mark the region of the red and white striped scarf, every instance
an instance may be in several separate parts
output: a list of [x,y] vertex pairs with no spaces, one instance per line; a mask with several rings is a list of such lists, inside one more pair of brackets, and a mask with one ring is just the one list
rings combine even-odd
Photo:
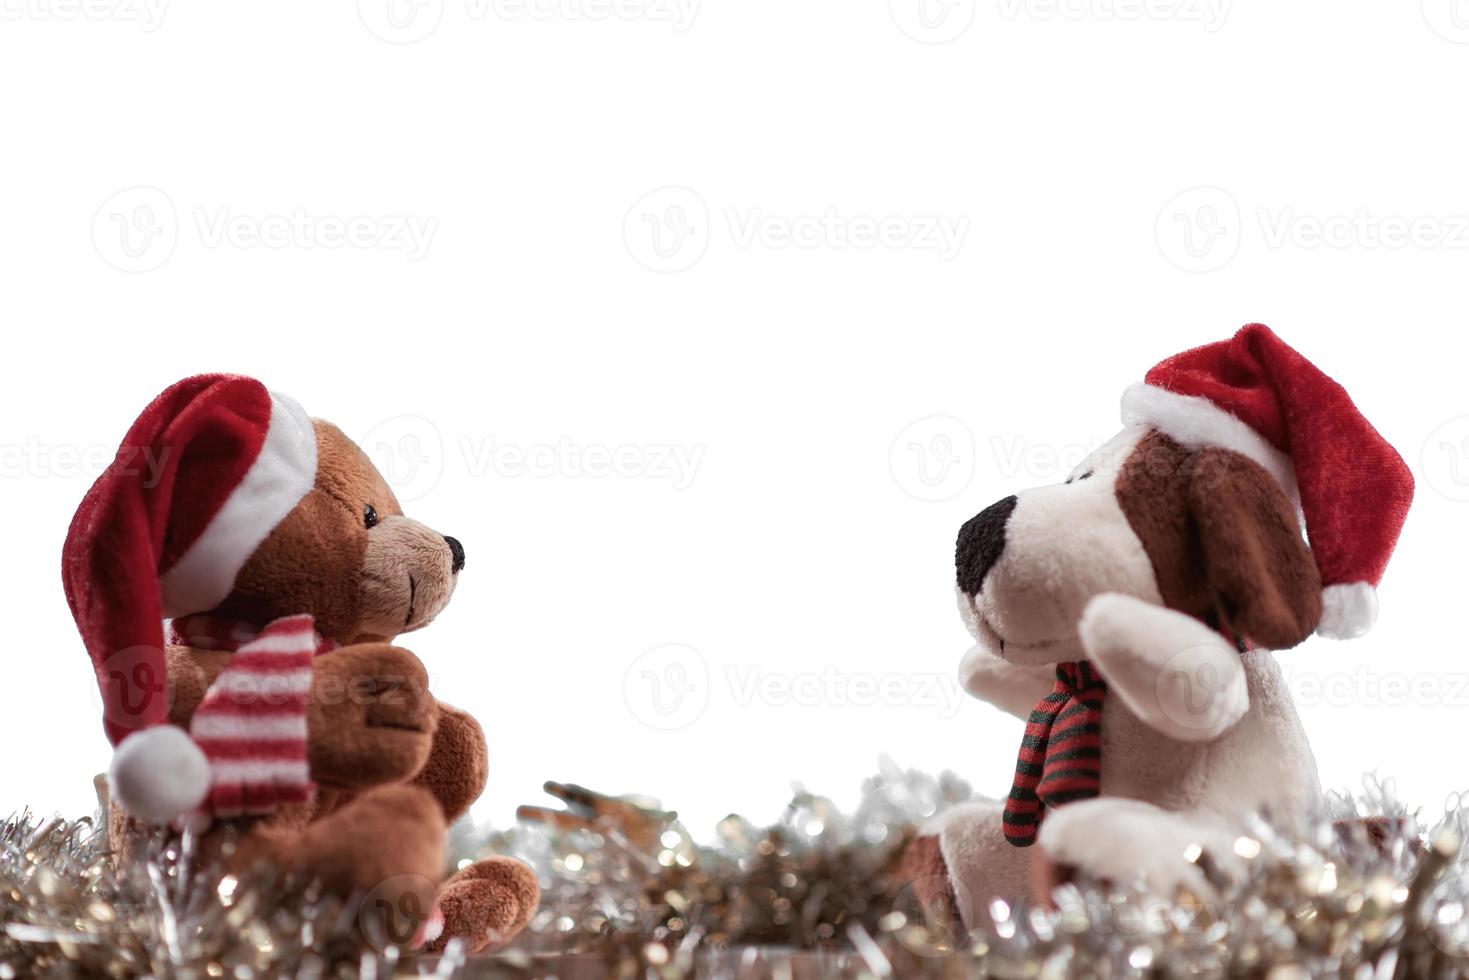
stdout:
[[307,704],[314,656],[334,649],[337,644],[315,632],[313,617],[305,614],[278,619],[259,629],[240,621],[198,614],[171,621],[169,644],[234,653],[224,670],[215,679],[190,721],[190,733],[210,763],[211,787],[201,810],[222,818],[268,813],[282,804],[308,802],[316,788],[310,779],[307,751]]

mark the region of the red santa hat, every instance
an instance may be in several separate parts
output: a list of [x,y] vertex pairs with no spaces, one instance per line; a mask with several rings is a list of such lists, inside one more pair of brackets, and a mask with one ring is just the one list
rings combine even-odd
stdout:
[[63,550],[63,581],[67,599],[90,656],[101,693],[106,734],[117,749],[111,772],[113,794],[135,817],[161,823],[191,809],[204,799],[209,787],[208,763],[185,731],[169,724],[163,619],[214,609],[229,593],[244,562],[314,484],[317,446],[311,421],[296,402],[247,377],[213,374],[184,379],[160,394],[131,426],[114,460],[87,493],[72,522]]
[[1216,446],[1238,451],[1270,471],[1297,505],[1323,581],[1323,616],[1316,632],[1331,638],[1352,638],[1368,632],[1377,615],[1376,589],[1396,543],[1412,499],[1414,480],[1402,458],[1359,412],[1343,388],[1261,324],[1249,324],[1228,340],[1198,347],[1162,361],[1148,372],[1143,383],[1129,388],[1123,398],[1123,422],[1151,426],[1189,448]]

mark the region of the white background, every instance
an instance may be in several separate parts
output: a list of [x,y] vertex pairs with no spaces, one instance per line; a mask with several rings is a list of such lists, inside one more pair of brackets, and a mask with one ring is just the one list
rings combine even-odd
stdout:
[[[1469,709],[1463,558],[1469,522],[1469,340],[1464,309],[1469,217],[1462,96],[1469,78],[1469,5],[1096,0],[915,1],[663,0],[434,0],[390,10],[380,1],[235,6],[116,0],[0,0],[0,236],[6,373],[0,396],[6,662],[0,807],[86,812],[107,754],[86,659],[61,596],[58,553],[73,508],[137,411],[166,384],[199,370],[252,373],[358,437],[397,481],[410,513],[463,540],[469,560],[456,600],[435,625],[405,641],[429,664],[437,692],[483,720],[494,760],[479,816],[502,824],[550,778],[658,795],[703,834],[729,809],[773,820],[795,779],[850,803],[882,752],[927,771],[951,767],[991,794],[1006,791],[1021,724],[957,693],[953,672],[968,643],[952,602],[952,540],[962,521],[1001,495],[1062,477],[1070,461],[1116,428],[1118,395],[1159,358],[1262,319],[1344,384],[1419,475],[1419,497],[1383,588],[1379,629],[1350,645],[1314,640],[1286,655],[1327,786],[1351,786],[1375,768],[1432,810],[1469,778],[1459,747]],[[619,448],[620,473],[595,476],[596,459]]]

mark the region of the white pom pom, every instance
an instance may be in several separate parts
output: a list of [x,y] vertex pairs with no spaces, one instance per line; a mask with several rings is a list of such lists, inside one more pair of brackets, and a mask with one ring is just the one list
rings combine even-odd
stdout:
[[134,817],[150,825],[164,825],[195,809],[204,801],[210,786],[209,763],[201,749],[183,729],[173,725],[161,725],[135,733],[124,740],[114,754],[108,775],[111,798]]
[[1375,621],[1379,609],[1375,589],[1365,581],[1327,586],[1323,590],[1323,614],[1316,631],[1321,636],[1332,639],[1353,639],[1368,633]]

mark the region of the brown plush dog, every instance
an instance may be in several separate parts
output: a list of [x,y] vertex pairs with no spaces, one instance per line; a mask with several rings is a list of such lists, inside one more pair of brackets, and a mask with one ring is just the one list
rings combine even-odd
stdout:
[[[198,806],[215,806],[200,849],[235,870],[263,861],[319,881],[338,894],[368,896],[364,913],[387,909],[386,941],[439,948],[459,936],[473,952],[508,941],[526,924],[539,899],[534,874],[508,857],[483,860],[444,880],[445,829],[480,795],[487,779],[487,749],[480,726],[468,714],[434,700],[421,661],[391,640],[430,623],[449,602],[465,559],[460,544],[403,515],[394,494],[363,452],[332,424],[306,418],[295,404],[242,377],[211,376],[179,383],[151,406],[123,444],[174,456],[155,486],[140,488],[114,465],[84,501],[68,541],[65,567],[68,595],[103,682],[109,732],[122,729],[117,760],[161,731],[192,738],[209,755],[210,793]],[[118,541],[149,537],[128,527],[133,499],[148,500],[163,483],[171,487],[158,557],[159,603],[174,621],[162,653],[167,677],[162,699],[127,689],[128,667],[135,667],[139,648],[115,623],[154,594],[136,595],[125,570],[103,567],[122,553]],[[234,643],[287,616],[314,625],[319,655],[306,654],[310,687],[273,702],[254,688],[267,709],[255,713],[245,697],[221,703],[221,676],[266,664],[270,649]],[[124,861],[134,854],[161,813],[148,800],[180,794],[194,755],[179,764],[153,758],[146,767],[113,765],[109,836]],[[238,417],[253,414],[262,432],[237,477],[220,476],[219,461],[241,455]],[[264,500],[271,505],[241,520],[240,511]],[[262,675],[289,688],[294,674]],[[276,739],[296,726],[303,739]],[[197,489],[224,480],[225,492]],[[204,573],[200,547],[212,563]],[[203,515],[189,508],[204,499]],[[290,758],[295,744],[306,758]]]

